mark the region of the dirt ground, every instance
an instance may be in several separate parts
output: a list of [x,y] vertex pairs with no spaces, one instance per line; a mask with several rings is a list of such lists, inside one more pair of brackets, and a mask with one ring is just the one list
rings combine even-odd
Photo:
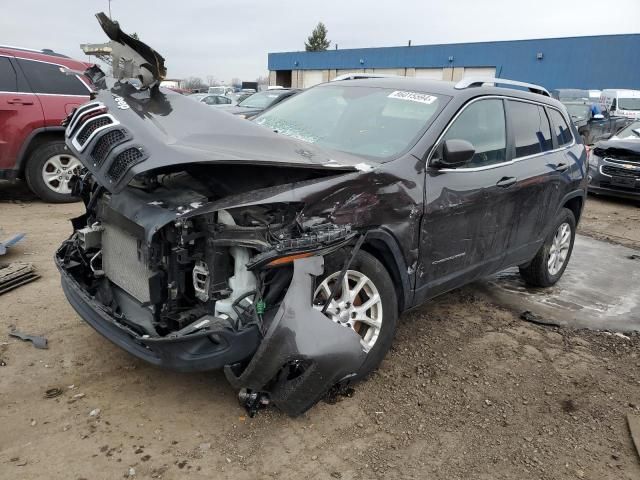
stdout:
[[[470,286],[447,295],[402,317],[394,345],[379,371],[336,404],[320,403],[301,418],[291,419],[270,408],[248,419],[222,374],[180,374],[161,371],[131,357],[85,325],[65,301],[52,259],[55,247],[71,232],[67,219],[81,211],[81,205],[47,205],[33,199],[21,186],[0,183],[0,224],[5,234],[24,230],[29,236],[1,261],[25,260],[35,263],[43,278],[0,297],[0,361],[0,411],[0,479],[112,479],[116,478],[323,479],[640,479],[640,460],[633,447],[626,421],[627,414],[640,415],[640,334],[623,337],[602,333],[544,328],[518,319],[518,314],[489,303]],[[581,229],[585,233],[638,247],[640,243],[640,208],[632,203],[590,198]],[[49,338],[49,350],[41,350],[7,335],[8,325]],[[50,400],[44,397],[46,389],[62,388],[63,394]]]

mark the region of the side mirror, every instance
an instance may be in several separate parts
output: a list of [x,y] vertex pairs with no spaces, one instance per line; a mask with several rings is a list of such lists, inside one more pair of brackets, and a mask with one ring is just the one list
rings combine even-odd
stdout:
[[593,119],[598,120],[600,120],[604,119],[604,115],[602,114],[595,114],[594,116],[593,114]]
[[445,141],[441,148],[441,152],[438,158],[433,161],[432,165],[437,168],[455,168],[463,165],[471,159],[475,153],[475,149],[471,143],[465,140],[457,139],[451,139]]

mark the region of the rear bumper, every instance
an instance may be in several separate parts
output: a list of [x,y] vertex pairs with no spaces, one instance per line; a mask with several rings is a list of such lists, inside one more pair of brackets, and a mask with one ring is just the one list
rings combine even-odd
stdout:
[[143,338],[120,323],[99,304],[88,295],[69,273],[63,269],[56,255],[55,261],[61,275],[62,288],[69,302],[82,319],[102,335],[134,356],[156,366],[184,372],[215,370],[246,359],[256,351],[260,342],[260,334],[256,326],[251,326],[239,331],[224,330],[213,333],[205,331],[179,337]]

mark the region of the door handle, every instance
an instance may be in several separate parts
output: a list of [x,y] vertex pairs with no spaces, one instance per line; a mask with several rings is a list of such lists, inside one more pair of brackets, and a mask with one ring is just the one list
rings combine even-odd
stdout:
[[517,178],[515,177],[502,177],[496,184],[498,187],[507,188],[513,185],[517,182]]
[[560,162],[562,163],[558,163],[555,167],[555,170],[560,172],[564,172],[565,171],[569,168],[569,164],[568,163]]
[[33,101],[29,100],[26,100],[18,98],[13,98],[15,99],[8,100],[7,103],[13,105],[33,105]]

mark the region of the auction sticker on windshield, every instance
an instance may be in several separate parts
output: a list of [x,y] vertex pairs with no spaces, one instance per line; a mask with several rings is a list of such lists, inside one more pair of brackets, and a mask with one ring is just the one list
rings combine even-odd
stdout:
[[430,104],[437,100],[437,97],[435,96],[423,93],[407,91],[395,91],[388,95],[388,98],[392,98],[417,102],[421,103]]

